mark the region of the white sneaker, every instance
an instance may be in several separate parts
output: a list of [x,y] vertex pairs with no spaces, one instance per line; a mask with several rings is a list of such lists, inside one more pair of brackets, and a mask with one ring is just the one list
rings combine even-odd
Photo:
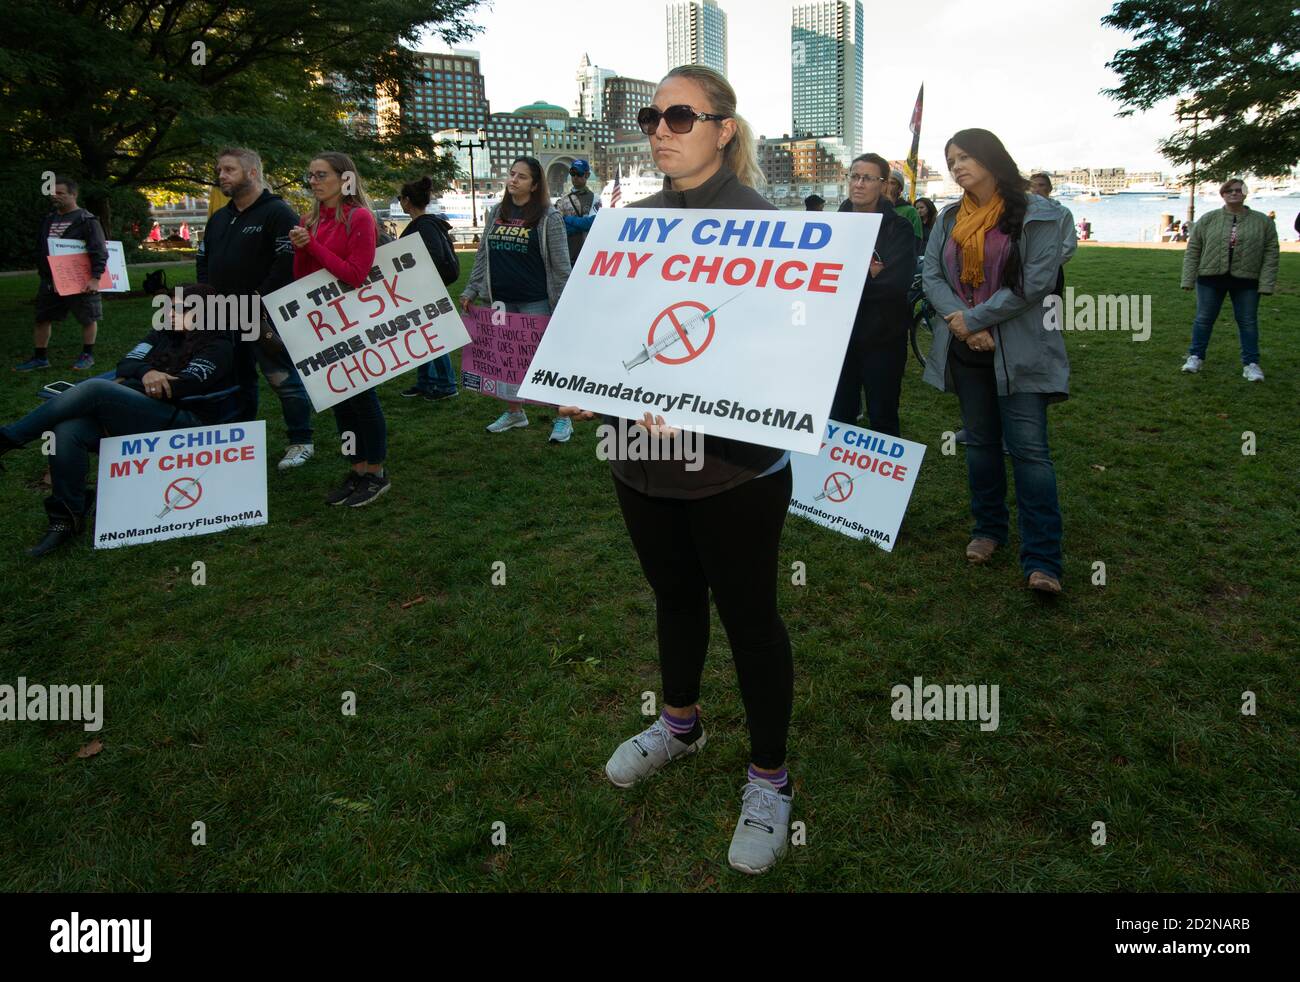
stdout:
[[1253,382],[1259,382],[1264,380],[1264,374],[1258,363],[1252,363],[1243,367],[1243,378],[1248,381]]
[[499,433],[515,427],[526,427],[528,423],[528,418],[523,410],[516,412],[506,411],[492,423],[486,427],[487,432]]
[[660,717],[652,725],[640,734],[622,743],[615,751],[607,763],[605,770],[612,783],[621,788],[626,788],[655,773],[672,760],[695,753],[706,744],[706,736],[703,731],[693,743],[685,744],[677,739]]
[[568,442],[572,436],[573,430],[571,421],[567,418],[557,418],[554,423],[549,439],[550,443],[561,443]]
[[1188,355],[1186,360],[1181,369],[1182,373],[1198,373],[1203,365],[1203,359],[1194,355]]
[[790,819],[792,810],[792,796],[781,795],[769,781],[752,777],[743,788],[741,813],[730,846],[728,860],[731,867],[745,873],[758,874],[770,870],[787,851]]
[[286,470],[302,466],[314,456],[314,444],[296,444],[288,446],[282,459],[277,466],[279,470]]

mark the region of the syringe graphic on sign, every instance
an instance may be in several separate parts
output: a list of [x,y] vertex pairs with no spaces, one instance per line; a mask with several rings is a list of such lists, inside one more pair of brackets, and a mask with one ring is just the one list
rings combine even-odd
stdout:
[[[704,311],[677,326],[675,319],[671,322],[675,329],[666,331],[662,337],[652,343],[642,345],[641,350],[630,359],[622,362],[628,373],[636,366],[643,364],[672,346],[689,338],[692,332],[707,324],[718,311],[742,294],[737,294],[712,309]],[[656,323],[666,315],[671,316],[672,307],[661,314]],[[704,349],[702,344],[693,354]]]
[[[202,493],[202,487],[200,480],[211,467],[203,469],[195,478],[183,477],[172,483],[164,493],[165,508],[156,515],[156,519],[160,520],[176,507],[191,507]],[[191,498],[186,492],[178,488],[176,490],[178,497],[174,501],[170,493],[175,486],[183,480],[191,481],[190,487],[199,487],[198,495]],[[191,505],[182,505],[181,501],[189,501]]]
[[[829,476],[822,492],[814,497],[812,501],[820,501],[828,498],[832,501],[841,502],[847,499],[851,494],[855,478],[851,475],[839,473]],[[843,483],[834,479],[844,478]],[[841,495],[836,498],[836,494]]]

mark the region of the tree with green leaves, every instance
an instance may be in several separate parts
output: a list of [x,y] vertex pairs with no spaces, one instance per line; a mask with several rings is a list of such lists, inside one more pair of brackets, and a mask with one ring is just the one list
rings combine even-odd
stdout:
[[429,135],[388,127],[379,132],[349,125],[349,118],[372,110],[375,91],[397,92],[418,70],[413,48],[427,29],[451,44],[468,38],[478,29],[465,18],[482,0],[261,0],[231,3],[208,0],[18,0],[7,5],[0,45],[0,91],[6,111],[0,134],[0,181],[39,194],[39,175],[44,171],[68,172],[83,182],[82,203],[111,225],[110,202],[126,189],[202,190],[214,185],[214,152],[226,145],[246,145],[259,150],[266,164],[268,181],[277,188],[299,187],[312,152],[331,148],[351,154],[369,183],[383,193],[417,174],[429,174],[440,188],[457,176],[453,159],[437,153]]
[[1180,114],[1188,121],[1198,116],[1202,121],[1195,131],[1189,121],[1160,144],[1162,153],[1177,165],[1199,161],[1200,170],[1213,180],[1251,172],[1262,175],[1288,175],[1300,158],[1300,17],[1292,2],[1277,0],[1120,0],[1101,23],[1131,34],[1138,43],[1117,53],[1107,65],[1120,76],[1120,85],[1102,91],[1125,107],[1118,116],[1149,110],[1164,99],[1180,98]]

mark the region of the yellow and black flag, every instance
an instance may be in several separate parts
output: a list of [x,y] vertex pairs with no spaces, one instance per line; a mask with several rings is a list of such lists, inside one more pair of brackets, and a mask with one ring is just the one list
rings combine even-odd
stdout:
[[919,142],[919,137],[921,128],[924,86],[922,82],[913,111],[910,124],[910,130],[912,134],[911,148],[905,165],[906,175],[910,185],[910,203],[914,205],[917,197]]

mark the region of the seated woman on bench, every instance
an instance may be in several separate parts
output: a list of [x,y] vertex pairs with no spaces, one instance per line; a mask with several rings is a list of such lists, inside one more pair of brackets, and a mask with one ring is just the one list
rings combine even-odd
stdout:
[[92,378],[68,388],[19,420],[0,428],[0,455],[40,440],[47,431],[54,435],[49,460],[53,493],[44,501],[50,524],[45,536],[27,555],[41,557],[66,542],[84,527],[88,513],[85,483],[89,453],[96,451],[101,437],[198,426],[221,421],[231,389],[236,385],[234,366],[235,325],[205,323],[204,312],[222,309],[220,304],[190,303],[190,297],[205,298],[214,294],[208,285],[182,287],[182,304],[178,310],[168,297],[169,330],[152,330],[117,366],[114,379]]

